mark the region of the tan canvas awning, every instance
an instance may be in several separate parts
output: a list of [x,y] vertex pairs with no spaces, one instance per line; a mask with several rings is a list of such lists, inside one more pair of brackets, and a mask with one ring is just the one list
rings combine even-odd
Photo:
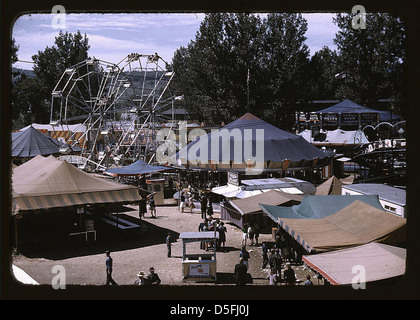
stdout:
[[14,203],[12,213],[15,214],[20,211],[38,210],[92,204],[108,204],[106,203],[119,204],[134,203],[140,200],[138,189],[134,186],[126,185],[94,176],[84,172],[65,161],[61,161],[51,156],[47,158],[38,156],[18,167],[13,169],[12,181]]
[[342,187],[343,183],[339,179],[334,176],[332,176],[332,177],[321,184],[316,188],[316,195],[341,195],[342,193]]
[[303,260],[306,264],[319,273],[332,284],[337,285],[348,285],[352,283],[355,277],[360,270],[355,268],[362,266],[366,278],[365,282],[372,282],[401,276],[405,273],[406,267],[406,249],[378,243],[371,243],[360,246],[324,253],[303,256]]
[[246,214],[263,211],[259,205],[260,203],[265,204],[272,205],[276,205],[274,206],[285,204],[289,202],[296,204],[300,203],[303,199],[303,195],[291,194],[276,190],[270,190],[261,194],[241,199],[233,200],[229,203],[236,209],[243,214]]
[[341,210],[333,214],[320,219],[299,219],[279,218],[279,225],[295,238],[309,252],[313,251],[322,252],[340,249],[364,244],[376,241],[391,244],[395,244],[404,242],[406,234],[406,219],[400,217],[374,207],[358,200],[356,200]]

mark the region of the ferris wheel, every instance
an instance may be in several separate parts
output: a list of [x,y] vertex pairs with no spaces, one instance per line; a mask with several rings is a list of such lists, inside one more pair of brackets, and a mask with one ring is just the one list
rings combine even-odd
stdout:
[[170,93],[169,85],[174,76],[173,72],[167,70],[167,64],[157,53],[150,55],[131,53],[118,63],[112,63],[94,58],[90,58],[75,65],[65,70],[52,93],[50,124],[65,124],[82,123],[86,129],[82,134],[72,134],[65,143],[71,148],[77,146],[82,149],[82,155],[88,159],[101,163],[110,162],[114,159],[120,160],[125,157],[135,159],[143,156],[145,161],[152,158],[158,146],[156,140],[156,132],[167,119],[161,113],[173,107],[175,96]]

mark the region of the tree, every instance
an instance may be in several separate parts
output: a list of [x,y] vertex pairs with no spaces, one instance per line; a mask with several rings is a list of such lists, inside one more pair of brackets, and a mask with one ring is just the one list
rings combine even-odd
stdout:
[[338,14],[334,20],[340,29],[334,40],[337,47],[339,57],[336,65],[343,71],[347,72],[348,77],[339,82],[336,94],[337,99],[350,99],[358,103],[367,105],[375,102],[379,99],[392,99],[397,112],[403,112],[404,100],[404,83],[403,79],[405,55],[405,31],[403,22],[400,18],[386,13],[367,13],[366,18],[366,29],[356,29],[352,27],[353,16],[349,14]]
[[308,78],[309,50],[305,42],[306,39],[305,34],[307,30],[307,23],[301,14],[277,13],[268,15],[265,21],[266,28],[263,51],[264,53],[263,63],[266,76],[266,101],[269,105],[265,113],[266,117],[276,124],[276,125],[285,129],[291,129],[294,122],[294,115],[297,103],[301,102],[306,100],[308,91]]
[[293,112],[297,101],[302,94],[308,60],[308,49],[304,43],[307,24],[300,14],[269,14],[266,19],[256,14],[239,13],[233,14],[214,13],[206,15],[194,40],[189,43],[187,47],[181,47],[175,53],[172,63],[177,77],[174,86],[185,98],[183,103],[199,116],[199,120],[212,124],[231,121],[249,111],[260,117],[268,119],[274,124],[290,127],[293,122]]
[[82,36],[80,31],[74,34],[60,31],[58,36],[55,39],[55,44],[40,51],[32,57],[34,64],[33,70],[35,74],[36,78],[30,78],[22,77],[14,86],[12,93],[12,118],[17,126],[27,125],[33,122],[37,122],[44,123],[49,121],[51,105],[51,94],[53,90],[66,68],[76,64],[87,59],[89,47],[87,35]]
[[337,61],[338,57],[337,52],[332,50],[325,46],[317,52],[311,57],[309,64],[309,78],[310,94],[311,100],[326,100],[334,98],[337,87],[339,82],[335,78],[334,76],[341,71],[337,66]]

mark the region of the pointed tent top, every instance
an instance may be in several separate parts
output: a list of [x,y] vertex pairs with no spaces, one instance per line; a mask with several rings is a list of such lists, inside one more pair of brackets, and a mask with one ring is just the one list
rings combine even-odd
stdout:
[[259,118],[254,115],[250,113],[247,113],[245,114],[238,119],[241,120],[250,120],[248,121],[255,120],[260,120]]

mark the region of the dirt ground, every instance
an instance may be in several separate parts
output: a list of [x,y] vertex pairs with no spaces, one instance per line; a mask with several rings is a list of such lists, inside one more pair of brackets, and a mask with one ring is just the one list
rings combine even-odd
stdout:
[[[51,285],[53,279],[56,274],[52,272],[54,266],[59,265],[65,267],[66,285],[78,285],[101,286],[105,284],[106,277],[105,270],[105,251],[110,249],[113,260],[113,279],[120,285],[133,285],[138,271],[144,271],[147,275],[152,265],[161,279],[163,285],[178,286],[204,285],[211,286],[230,286],[234,285],[233,273],[234,267],[238,260],[241,245],[242,233],[238,227],[226,222],[227,232],[226,251],[217,251],[217,283],[188,283],[182,281],[182,242],[178,237],[181,232],[198,231],[198,226],[202,219],[198,208],[194,209],[193,213],[181,213],[176,206],[170,205],[157,207],[157,218],[152,218],[148,212],[143,220],[145,231],[142,237],[128,233],[127,230],[117,232],[107,229],[97,229],[97,240],[93,242],[93,235],[90,234],[88,244],[83,239],[68,246],[54,246],[53,242],[48,247],[38,246],[33,246],[13,256],[13,264],[23,270],[31,277],[40,284]],[[249,281],[248,285],[268,285],[267,275],[269,269],[261,269],[262,260],[261,247],[248,245],[247,249],[250,253],[250,257],[248,275]],[[315,273],[303,265],[292,265],[298,279],[297,285],[302,285],[307,275],[311,276],[314,286],[319,284]],[[168,232],[172,233],[174,237],[172,249],[172,257],[168,259],[165,240]],[[132,206],[133,210],[120,214],[127,219],[138,222],[138,207]],[[259,242],[266,240],[272,242],[272,234],[260,234]],[[214,217],[219,218],[220,214],[216,211]],[[201,252],[197,243],[197,252]]]

